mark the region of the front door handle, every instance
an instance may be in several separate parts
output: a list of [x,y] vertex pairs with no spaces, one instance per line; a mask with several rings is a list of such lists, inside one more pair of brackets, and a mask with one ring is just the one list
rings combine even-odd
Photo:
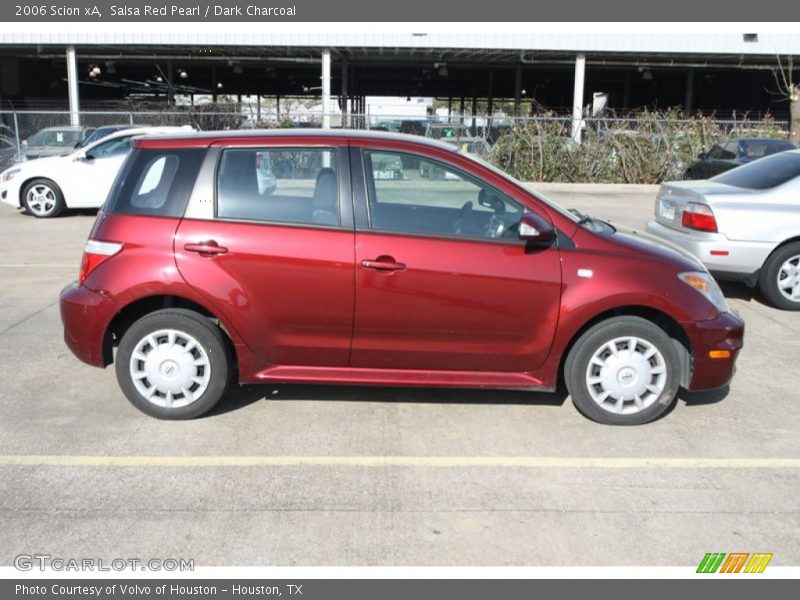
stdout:
[[186,251],[198,253],[204,255],[218,255],[228,253],[228,248],[219,246],[217,242],[213,240],[209,240],[198,243],[191,243],[185,244],[184,248]]
[[379,256],[377,259],[362,260],[361,265],[366,268],[373,269],[379,271],[402,271],[406,269],[406,264],[396,262],[394,258],[389,256]]

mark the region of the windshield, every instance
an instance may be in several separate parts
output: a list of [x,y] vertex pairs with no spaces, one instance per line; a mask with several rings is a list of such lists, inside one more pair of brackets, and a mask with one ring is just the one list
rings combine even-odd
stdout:
[[43,130],[35,134],[28,139],[28,146],[62,146],[73,147],[81,138],[81,130],[63,130],[55,129],[53,130]]
[[559,204],[543,195],[538,191],[534,191],[527,185],[478,156],[474,154],[468,154],[469,158],[489,169],[493,172],[511,181],[517,185],[535,194],[536,198],[540,200],[563,216],[578,224],[582,219],[582,217],[566,209]]
[[101,139],[102,138],[122,130],[133,128],[133,126],[125,125],[118,126],[113,126],[101,127],[93,131],[80,141],[76,147],[85,147],[92,143]]
[[785,183],[800,176],[800,152],[781,152],[755,161],[713,177],[711,181],[746,189],[758,190],[769,189]]
[[728,160],[736,159],[738,148],[737,142],[726,142],[728,143],[715,145],[708,153],[708,157],[713,159]]
[[117,130],[112,130],[108,131],[104,129],[97,129],[89,134],[78,143],[76,147],[85,147],[91,143],[98,140],[108,134],[112,133]]

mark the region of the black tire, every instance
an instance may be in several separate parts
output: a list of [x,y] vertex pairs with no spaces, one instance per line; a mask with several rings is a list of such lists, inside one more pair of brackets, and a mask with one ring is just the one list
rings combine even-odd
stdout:
[[793,242],[777,249],[768,258],[759,273],[758,284],[759,289],[767,301],[773,306],[786,310],[800,310],[800,299],[794,301],[783,294],[780,289],[778,280],[781,268],[785,263],[794,257],[800,256],[800,242]]
[[[148,415],[164,420],[183,420],[198,417],[214,407],[227,389],[232,367],[232,359],[222,330],[207,318],[193,311],[182,309],[164,309],[149,314],[136,321],[123,335],[117,352],[115,369],[119,384],[129,401],[137,408]],[[147,336],[162,330],[175,330],[179,342],[186,336],[193,338],[199,345],[190,351],[183,351],[182,356],[191,353],[198,360],[206,360],[209,370],[207,375],[205,366],[194,367],[194,374],[200,379],[208,376],[205,390],[193,383],[199,397],[192,399],[182,393],[171,401],[179,406],[158,405],[167,401],[167,396],[158,390],[149,401],[138,389],[131,372],[133,352]],[[169,371],[173,364],[177,369],[177,378],[184,377],[185,366],[179,366],[177,361],[164,360],[159,367],[159,376],[163,378],[173,376]],[[142,386],[151,387],[156,383],[148,381],[148,376],[138,378]],[[144,360],[135,360],[134,365],[143,372],[147,364]],[[160,349],[168,336],[163,334],[156,341]],[[150,350],[141,356],[148,356],[154,348],[149,344]],[[182,348],[187,348],[191,344],[185,343]]]
[[[572,347],[564,366],[565,383],[576,408],[588,418],[601,423],[613,425],[637,425],[653,421],[666,413],[675,402],[680,385],[681,377],[680,356],[672,340],[661,328],[642,318],[633,316],[620,316],[603,321],[584,332]],[[664,369],[663,384],[659,375],[649,381],[656,390],[648,390],[642,399],[645,406],[637,410],[634,398],[624,399],[626,394],[620,394],[623,398],[621,406],[624,410],[638,411],[625,414],[613,412],[608,401],[597,402],[590,391],[590,362],[595,354],[614,339],[627,337],[638,338],[632,353],[626,348],[619,350],[619,345],[626,345],[628,341],[615,344],[621,354],[627,352],[627,357],[635,353],[635,359],[629,364],[642,365],[649,372],[650,368]],[[605,349],[610,365],[602,367],[592,363],[595,378],[600,379],[601,373],[606,373],[622,386],[630,386],[630,391],[648,382],[634,367],[621,367],[615,373],[610,349]],[[592,389],[600,398],[607,388],[601,383],[594,383]],[[657,354],[648,359],[643,356],[649,352],[648,343],[657,350]],[[608,398],[612,400],[620,396],[612,395]],[[624,381],[630,378],[630,384]]]
[[[58,185],[50,179],[42,178],[37,178],[27,183],[23,189],[22,194],[22,205],[26,212],[38,218],[50,218],[58,216],[65,209],[65,203],[62,191]],[[48,199],[38,204],[33,195],[40,191]]]

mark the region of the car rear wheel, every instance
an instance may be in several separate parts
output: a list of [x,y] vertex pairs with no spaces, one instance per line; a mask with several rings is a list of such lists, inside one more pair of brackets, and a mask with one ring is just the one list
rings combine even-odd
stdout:
[[25,186],[22,196],[22,200],[23,206],[27,212],[38,218],[47,218],[54,217],[61,213],[65,207],[63,194],[58,185],[54,182],[48,179],[40,178],[32,181]]
[[183,309],[165,309],[150,314],[136,321],[121,338],[116,359],[116,373],[119,384],[129,401],[141,411],[156,418],[174,420],[189,419],[202,415],[215,406],[226,390],[231,369],[231,358],[221,330],[209,320],[195,312]]
[[767,300],[776,307],[788,310],[800,310],[800,242],[795,242],[778,249],[768,258],[759,275],[759,288]]
[[667,334],[657,326],[642,318],[630,316],[621,316],[604,321],[589,329],[576,341],[566,361],[564,372],[566,384],[573,402],[580,412],[589,418],[601,423],[617,425],[634,425],[649,422],[664,414],[674,402],[680,385],[680,361],[677,349]]

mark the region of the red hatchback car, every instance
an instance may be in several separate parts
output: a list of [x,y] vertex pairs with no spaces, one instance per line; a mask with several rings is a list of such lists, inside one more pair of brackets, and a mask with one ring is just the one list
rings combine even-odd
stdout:
[[640,424],[655,419],[672,405],[679,389],[701,390],[725,386],[732,376],[745,325],[729,309],[716,283],[697,259],[644,234],[563,209],[485,163],[444,144],[422,138],[384,133],[274,130],[269,132],[204,133],[136,139],[87,242],[78,280],[60,294],[66,344],[84,362],[104,368],[116,359],[116,374],[124,393],[137,408],[157,418],[182,419],[200,416],[216,404],[233,378],[243,383],[289,382],[555,390],[562,375],[576,408],[593,420],[614,424]]

